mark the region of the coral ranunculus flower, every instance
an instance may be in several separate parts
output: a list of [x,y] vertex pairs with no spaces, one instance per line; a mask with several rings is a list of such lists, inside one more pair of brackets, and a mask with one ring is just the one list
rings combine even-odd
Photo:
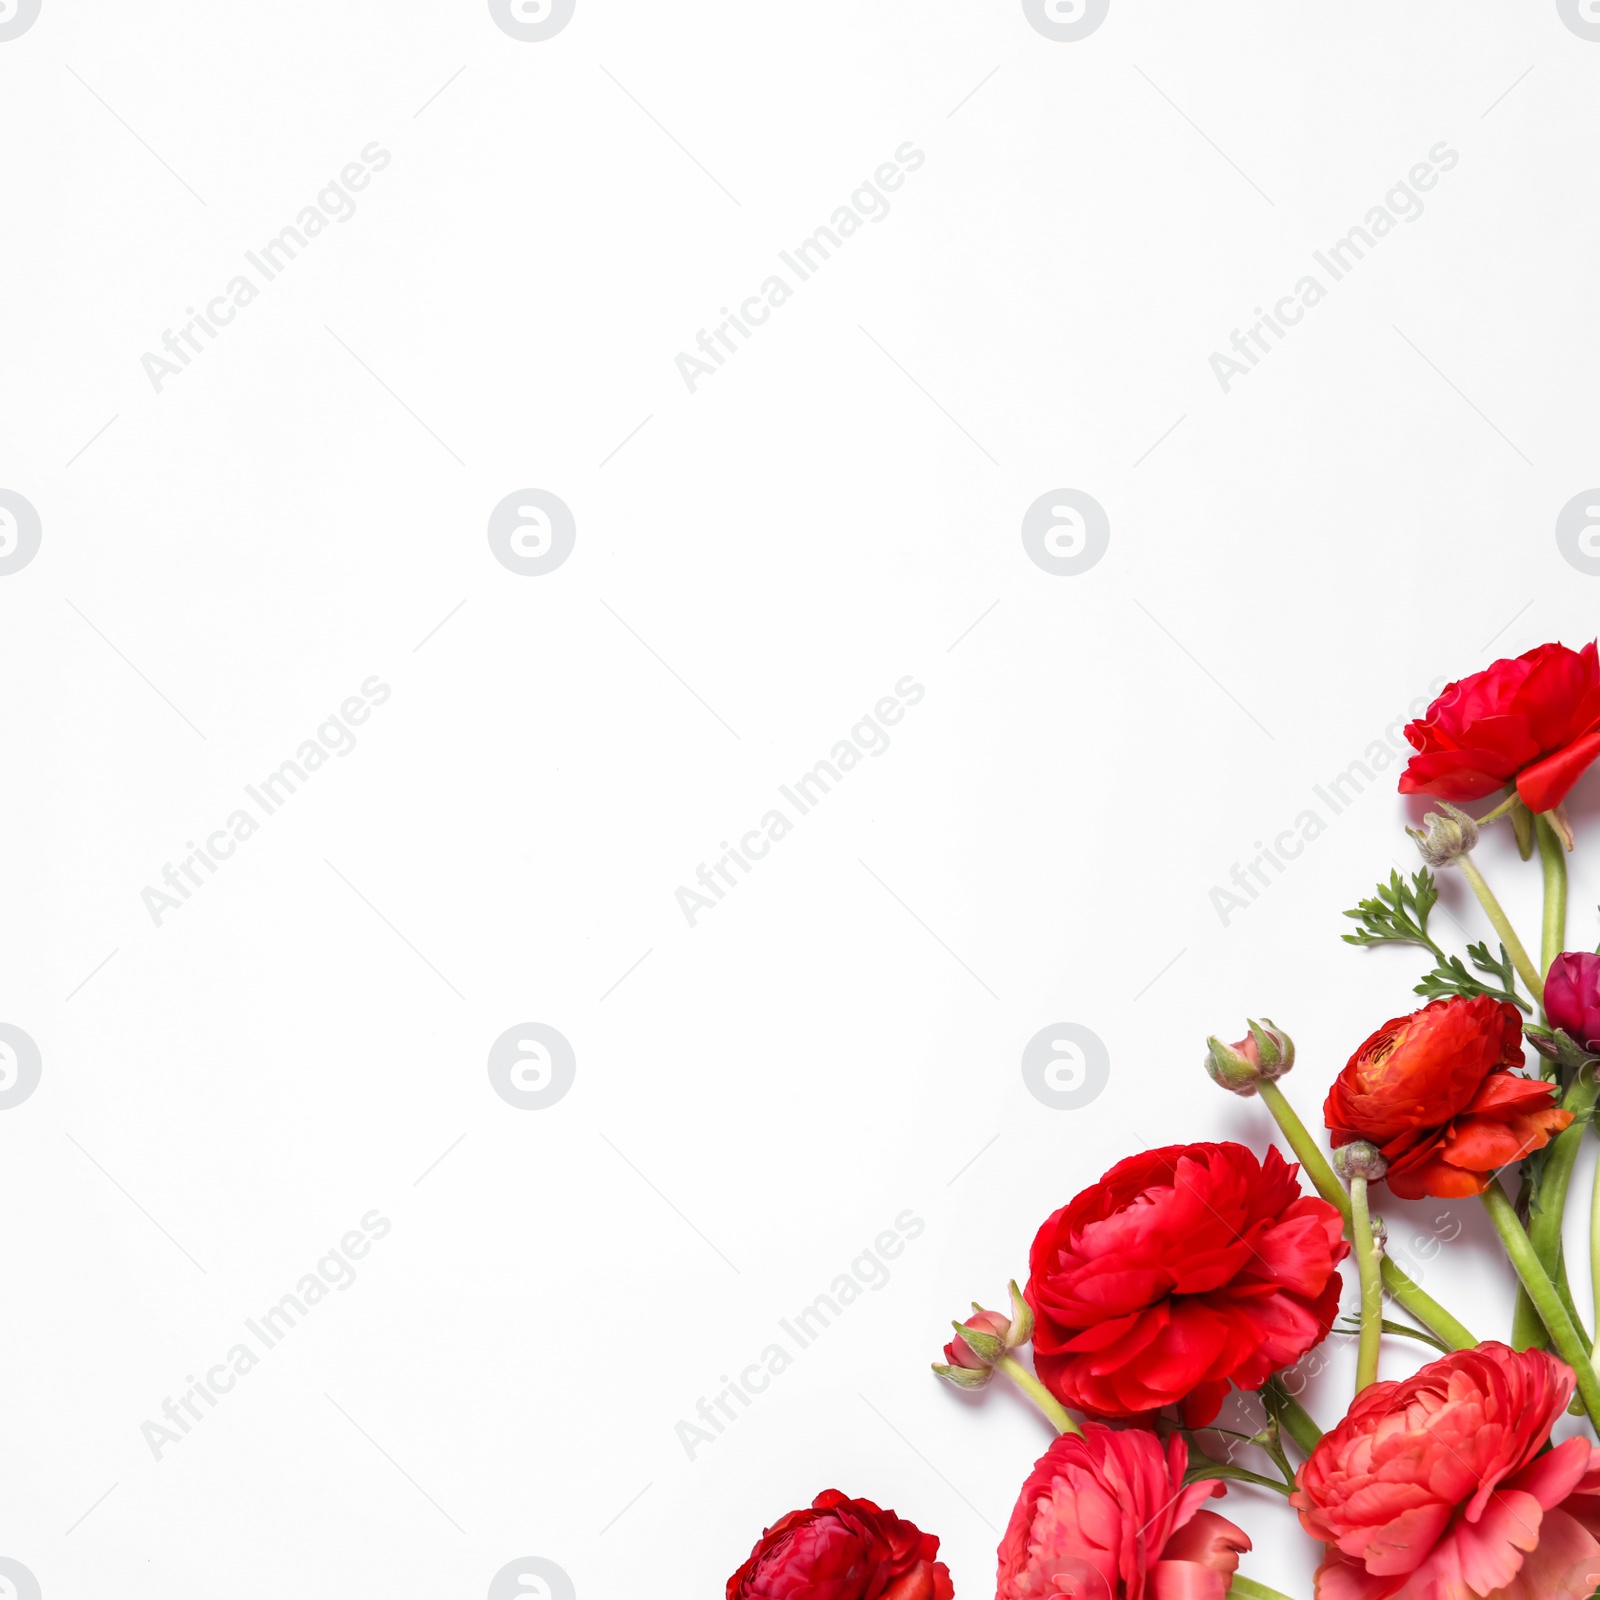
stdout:
[[1600,661],[1593,641],[1577,652],[1559,643],[1545,644],[1516,658],[1499,660],[1483,671],[1447,686],[1421,719],[1408,723],[1404,734],[1416,751],[1398,782],[1401,793],[1424,793],[1455,801],[1481,799],[1513,781],[1522,800],[1536,813],[1557,807],[1600,751]]
[[1579,1437],[1540,1453],[1575,1390],[1572,1369],[1544,1351],[1488,1343],[1434,1361],[1409,1380],[1371,1384],[1358,1396],[1346,1418],[1322,1439],[1299,1471],[1292,1501],[1306,1530],[1328,1546],[1316,1580],[1316,1600],[1589,1600],[1600,1565],[1600,1451]]
[[1118,1432],[1090,1422],[1084,1438],[1063,1434],[1039,1460],[1021,1491],[1000,1547],[996,1600],[1224,1600],[1242,1552],[1252,1548],[1250,1539],[1229,1520],[1201,1508],[1206,1498],[1226,1492],[1216,1479],[1183,1486],[1188,1447],[1176,1435],[1164,1447],[1154,1434],[1140,1428]]
[[1524,1064],[1520,1014],[1512,1004],[1477,995],[1438,1000],[1405,1017],[1391,1019],[1359,1047],[1332,1086],[1325,1103],[1325,1121],[1335,1148],[1362,1139],[1377,1145],[1389,1163],[1387,1182],[1397,1196],[1459,1198],[1483,1194],[1496,1171],[1540,1148],[1572,1122],[1573,1114],[1558,1107],[1550,1084],[1509,1070]]
[[946,1565],[935,1560],[940,1540],[867,1500],[853,1500],[835,1489],[818,1494],[809,1509],[793,1511],[765,1531],[746,1562],[727,1582],[726,1600],[953,1600],[953,1585]]
[[1148,1151],[1123,1161],[1046,1221],[1033,1241],[1026,1298],[1035,1315],[1034,1360],[1040,1378],[1062,1403],[1102,1417],[1136,1417],[1170,1404],[1181,1404],[1186,1425],[1202,1426],[1215,1418],[1231,1384],[1253,1390],[1325,1338],[1338,1311],[1341,1283],[1336,1267],[1348,1252],[1339,1212],[1330,1203],[1301,1193],[1295,1168],[1270,1148],[1264,1162],[1237,1143],[1203,1143]]

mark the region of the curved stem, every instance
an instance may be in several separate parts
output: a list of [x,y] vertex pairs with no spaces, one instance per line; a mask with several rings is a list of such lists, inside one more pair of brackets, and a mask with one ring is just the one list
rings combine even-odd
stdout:
[[996,1369],[1004,1373],[1027,1395],[1052,1423],[1060,1435],[1069,1433],[1082,1436],[1082,1430],[1038,1378],[1011,1355],[1005,1354],[995,1364]]
[[1565,936],[1567,889],[1567,870],[1564,845],[1545,813],[1537,813],[1534,819],[1543,875],[1544,897],[1541,952],[1541,971],[1547,974],[1554,958],[1564,950]]
[[1382,1318],[1382,1283],[1368,1205],[1368,1179],[1363,1176],[1352,1177],[1350,1188],[1352,1215],[1351,1228],[1361,1290],[1361,1306],[1356,1383],[1357,1394],[1377,1380]]
[[1550,1333],[1557,1354],[1572,1367],[1576,1375],[1580,1396],[1592,1422],[1600,1418],[1600,1380],[1589,1360],[1575,1328],[1550,1279],[1540,1263],[1507,1195],[1497,1179],[1492,1179],[1482,1197],[1486,1209],[1519,1276]]
[[1462,855],[1457,863],[1506,948],[1516,969],[1536,1001],[1543,1005],[1543,984],[1540,972],[1534,965],[1504,911],[1470,856]]
[[1229,1591],[1230,1597],[1239,1597],[1239,1600],[1292,1600],[1290,1597],[1277,1590],[1236,1573],[1233,1577]]
[[1323,1431],[1305,1408],[1285,1388],[1279,1375],[1275,1375],[1263,1387],[1264,1404],[1279,1423],[1281,1428],[1306,1455],[1310,1455],[1323,1436]]
[[[1323,1152],[1275,1083],[1263,1082],[1258,1085],[1260,1095],[1306,1173],[1321,1196],[1339,1209],[1348,1226],[1352,1217],[1350,1199]],[[1381,1262],[1381,1283],[1395,1301],[1455,1350],[1474,1348],[1480,1341],[1386,1256]]]
[[1294,1485],[1230,1464],[1216,1462],[1200,1453],[1192,1453],[1190,1460],[1190,1472],[1193,1476],[1192,1482],[1207,1479],[1224,1479],[1249,1483],[1274,1490],[1286,1498],[1294,1492]]

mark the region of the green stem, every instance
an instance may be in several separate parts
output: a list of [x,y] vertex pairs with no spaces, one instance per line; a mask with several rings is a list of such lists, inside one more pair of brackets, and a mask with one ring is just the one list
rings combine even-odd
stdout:
[[1363,1176],[1352,1177],[1350,1188],[1352,1212],[1351,1228],[1361,1290],[1361,1310],[1356,1381],[1357,1395],[1377,1379],[1383,1306],[1380,1267],[1373,1237],[1368,1201],[1368,1179]]
[[1482,1197],[1486,1209],[1519,1276],[1550,1333],[1557,1354],[1573,1368],[1581,1397],[1592,1422],[1600,1418],[1600,1377],[1592,1367],[1577,1332],[1550,1279],[1539,1260],[1498,1178],[1492,1179]]
[[1280,1591],[1267,1586],[1236,1573],[1233,1577],[1229,1591],[1230,1600],[1237,1596],[1239,1600],[1292,1600]]
[[[1318,1145],[1275,1083],[1263,1082],[1258,1085],[1260,1095],[1319,1194],[1339,1209],[1348,1227],[1351,1220],[1350,1198]],[[1479,1343],[1473,1334],[1411,1279],[1399,1266],[1386,1256],[1381,1263],[1381,1282],[1393,1299],[1420,1322],[1456,1350],[1473,1348]]]
[[[1600,1166],[1597,1165],[1591,1203],[1590,1244],[1591,1266],[1594,1288],[1596,1324],[1600,1327]],[[1600,1344],[1597,1344],[1591,1359],[1591,1368],[1600,1379]]]
[[1514,786],[1507,797],[1489,812],[1475,819],[1476,823],[1481,826],[1494,822],[1514,809],[1520,798]]
[[1060,1435],[1069,1433],[1082,1436],[1082,1430],[1038,1378],[1011,1355],[1002,1356],[995,1364],[996,1369],[1005,1373],[1035,1404],[1053,1424]]
[[[1565,1279],[1562,1249],[1564,1214],[1575,1164],[1596,1101],[1597,1085],[1593,1069],[1587,1066],[1579,1072],[1563,1100],[1564,1108],[1574,1113],[1576,1120],[1553,1141],[1531,1201],[1527,1233],[1541,1265],[1560,1291]],[[1512,1342],[1518,1349],[1545,1345],[1538,1316],[1526,1294],[1519,1297]],[[1569,1289],[1562,1298],[1573,1313]],[[1576,1314],[1571,1319],[1581,1327]]]
[[1541,954],[1541,971],[1547,974],[1554,958],[1563,951],[1565,943],[1567,888],[1566,852],[1561,839],[1545,814],[1537,813],[1534,819],[1543,875],[1544,895]]
[[1564,1108],[1574,1113],[1575,1121],[1552,1142],[1534,1198],[1528,1233],[1541,1263],[1553,1278],[1557,1270],[1561,1252],[1562,1225],[1567,1197],[1577,1157],[1595,1104],[1598,1086],[1592,1068],[1584,1067],[1563,1100]]
[[1274,1375],[1263,1388],[1264,1402],[1278,1421],[1282,1429],[1307,1456],[1312,1452],[1323,1436],[1323,1431],[1300,1403],[1288,1392],[1279,1375]]
[[1539,971],[1534,965],[1504,911],[1470,856],[1462,854],[1457,863],[1510,955],[1514,966],[1536,1000],[1543,1005],[1543,982]]
[[1200,1453],[1191,1454],[1190,1475],[1188,1481],[1199,1481],[1209,1479],[1223,1479],[1245,1482],[1271,1489],[1287,1498],[1294,1491],[1294,1485],[1234,1465],[1216,1462]]

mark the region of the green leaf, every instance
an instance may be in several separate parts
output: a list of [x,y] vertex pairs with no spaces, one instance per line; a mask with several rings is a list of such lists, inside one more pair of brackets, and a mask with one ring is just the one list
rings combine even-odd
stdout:
[[[1382,1319],[1381,1326],[1383,1332],[1390,1335],[1407,1337],[1429,1345],[1445,1354],[1451,1354],[1453,1348],[1427,1331],[1387,1319]],[[1337,1327],[1337,1331],[1351,1337],[1358,1336],[1360,1329],[1359,1318],[1352,1315],[1344,1319]]]
[[1415,986],[1413,991],[1431,1000],[1449,997],[1472,997],[1481,995],[1516,1005],[1524,1012],[1531,1013],[1533,1007],[1517,993],[1515,968],[1503,944],[1499,945],[1500,959],[1496,961],[1488,955],[1486,943],[1468,945],[1468,955],[1479,972],[1501,980],[1497,986],[1471,974],[1458,956],[1440,956],[1435,968]]
[[1345,942],[1363,946],[1387,943],[1415,944],[1429,950],[1442,959],[1442,953],[1427,934],[1428,916],[1439,896],[1431,872],[1425,868],[1415,874],[1409,883],[1397,871],[1392,871],[1387,884],[1380,882],[1376,887],[1374,896],[1361,900],[1355,908],[1345,911],[1343,915],[1362,924],[1360,932],[1342,935]]

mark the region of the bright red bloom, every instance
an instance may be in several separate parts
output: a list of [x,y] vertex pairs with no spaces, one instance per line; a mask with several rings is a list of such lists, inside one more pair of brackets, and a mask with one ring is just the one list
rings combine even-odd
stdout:
[[1237,1143],[1204,1143],[1153,1150],[1126,1159],[1044,1222],[1032,1245],[1026,1298],[1035,1313],[1035,1364],[1041,1380],[1062,1403],[1104,1417],[1134,1417],[1180,1402],[1189,1427],[1214,1420],[1231,1383],[1253,1390],[1325,1338],[1337,1313],[1341,1286],[1336,1267],[1348,1252],[1338,1211],[1322,1199],[1301,1195],[1295,1168],[1270,1148],[1264,1162]]
[[1387,1183],[1402,1198],[1462,1198],[1484,1193],[1495,1171],[1542,1147],[1574,1119],[1556,1103],[1551,1085],[1510,1071],[1524,1063],[1520,1013],[1511,1003],[1477,995],[1438,1000],[1405,1017],[1391,1019],[1359,1047],[1332,1086],[1325,1103],[1325,1121],[1335,1148],[1362,1139],[1377,1145],[1389,1163]]
[[1416,751],[1399,781],[1401,793],[1425,793],[1456,801],[1479,799],[1514,781],[1521,799],[1536,813],[1557,806],[1600,752],[1600,663],[1595,642],[1576,652],[1558,643],[1545,644],[1516,658],[1498,660],[1487,669],[1447,686],[1421,719],[1407,724],[1404,734]]
[[954,1590],[947,1567],[935,1560],[940,1540],[867,1500],[852,1500],[835,1489],[818,1494],[809,1509],[793,1511],[765,1530],[746,1563],[727,1581],[726,1600],[953,1600]]
[[1544,1351],[1487,1343],[1438,1359],[1404,1382],[1379,1382],[1364,1389],[1343,1421],[1324,1437],[1301,1468],[1292,1500],[1308,1533],[1328,1543],[1315,1583],[1319,1600],[1589,1600],[1600,1564],[1600,1450],[1578,1437],[1540,1454],[1575,1389],[1572,1369]]
[[1119,1432],[1091,1422],[1084,1438],[1063,1434],[1039,1460],[1023,1487],[1000,1546],[996,1600],[1224,1600],[1242,1552],[1252,1549],[1250,1538],[1227,1519],[1201,1508],[1206,1498],[1226,1492],[1216,1479],[1183,1486],[1188,1447],[1175,1435],[1164,1447],[1151,1431],[1135,1429]]
[[1556,956],[1546,975],[1544,1001],[1546,1016],[1551,1026],[1563,1030],[1584,1049],[1600,1049],[1600,955],[1583,952],[1567,952]]

